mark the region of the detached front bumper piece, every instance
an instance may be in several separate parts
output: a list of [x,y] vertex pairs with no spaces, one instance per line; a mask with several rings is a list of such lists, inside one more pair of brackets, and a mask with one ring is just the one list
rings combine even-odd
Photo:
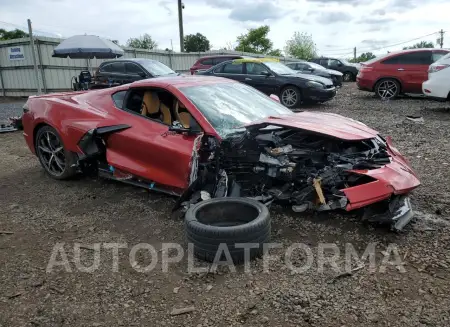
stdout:
[[409,197],[406,195],[394,195],[389,201],[385,201],[374,204],[369,206],[365,208],[364,218],[372,222],[377,222],[381,224],[390,224],[392,229],[395,231],[401,231],[412,219],[414,215],[410,201]]

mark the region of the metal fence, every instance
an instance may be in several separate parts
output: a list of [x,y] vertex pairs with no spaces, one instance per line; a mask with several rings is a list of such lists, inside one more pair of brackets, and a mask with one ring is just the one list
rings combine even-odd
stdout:
[[[30,42],[29,37],[6,41],[0,41],[0,96],[29,96],[37,93],[37,88]],[[71,89],[71,78],[79,75],[80,71],[88,68],[88,61],[84,59],[52,58],[53,49],[60,43],[61,39],[42,37],[35,37],[35,50],[38,69],[39,81],[42,92],[47,93],[66,91]],[[187,72],[192,65],[201,57],[208,55],[235,54],[264,57],[263,55],[256,55],[251,53],[222,50],[196,53],[184,53],[160,50],[149,50],[129,48],[125,48],[125,54],[122,58],[145,58],[158,60],[178,72]],[[91,72],[105,60],[92,59],[89,64]],[[299,61],[294,58],[282,57],[274,57],[283,62]]]

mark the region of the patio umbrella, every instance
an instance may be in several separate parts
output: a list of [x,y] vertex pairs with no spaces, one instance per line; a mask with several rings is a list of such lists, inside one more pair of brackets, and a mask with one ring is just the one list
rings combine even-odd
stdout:
[[76,35],[64,40],[54,49],[52,57],[79,59],[91,59],[95,58],[100,59],[109,59],[124,56],[124,50],[111,41],[92,35]]

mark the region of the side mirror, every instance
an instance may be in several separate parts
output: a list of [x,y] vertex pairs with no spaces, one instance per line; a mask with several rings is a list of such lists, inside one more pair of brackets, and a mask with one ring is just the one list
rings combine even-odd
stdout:
[[280,100],[278,96],[274,94],[272,94],[271,93],[270,98],[276,102],[280,103]]
[[270,72],[266,71],[262,71],[260,74],[267,77],[272,76],[272,74]]
[[138,73],[139,76],[143,78],[147,77],[148,76],[144,73],[146,72],[142,72],[142,71]]
[[202,133],[203,132],[197,121],[194,119],[192,115],[190,115],[190,125],[188,135],[198,135]]
[[337,67],[339,67],[343,66],[343,64],[339,62],[337,65]]

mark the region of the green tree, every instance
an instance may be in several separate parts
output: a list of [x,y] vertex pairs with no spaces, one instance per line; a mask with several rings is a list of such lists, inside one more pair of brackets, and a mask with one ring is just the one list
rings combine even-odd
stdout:
[[267,25],[265,25],[260,27],[256,28],[249,29],[247,33],[237,37],[238,46],[234,49],[237,51],[249,52],[254,53],[265,54],[271,50],[273,46],[273,44],[267,36],[271,28]]
[[29,34],[28,34],[21,30],[17,29],[11,31],[7,31],[4,29],[0,29],[0,40],[8,40],[22,38],[29,37]]
[[145,33],[146,34],[142,35],[138,38],[132,38],[128,39],[127,44],[128,47],[144,49],[155,49],[158,45],[152,38],[149,34]]
[[434,48],[434,44],[432,42],[422,41],[417,43],[412,46],[408,47],[404,47],[403,50],[409,49],[424,48]]
[[358,63],[367,61],[375,58],[376,57],[373,53],[369,52],[365,52],[367,53],[363,53],[355,59],[355,58],[350,59],[347,61],[354,63]]
[[317,56],[317,50],[316,45],[313,40],[311,35],[305,33],[295,32],[291,38],[286,43],[285,49],[285,53],[290,56],[300,59],[309,60]]
[[269,51],[268,50],[267,55],[272,56],[276,56],[281,57],[282,55],[282,51],[279,49],[273,49]]
[[195,33],[197,34],[190,34],[185,36],[184,39],[184,50],[187,52],[200,52],[209,51],[211,46],[209,41],[205,36],[200,33]]

